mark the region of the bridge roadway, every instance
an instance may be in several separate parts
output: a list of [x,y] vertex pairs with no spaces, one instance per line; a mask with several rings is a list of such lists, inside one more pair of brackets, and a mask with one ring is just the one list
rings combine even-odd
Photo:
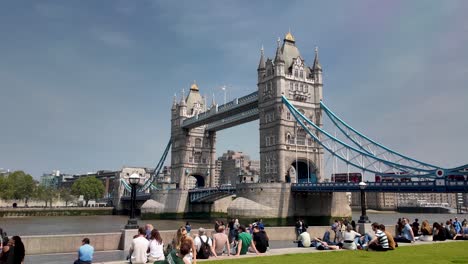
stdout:
[[[417,182],[367,182],[367,185],[365,189],[366,192],[392,192],[423,193],[468,193],[468,181],[446,181],[445,184],[439,184],[435,181],[419,181]],[[291,185],[291,191],[300,193],[309,192],[313,193],[320,192],[360,192],[359,183],[296,183]],[[198,188],[189,190],[189,201],[192,203],[212,200],[236,193],[236,189],[235,186],[224,186],[226,187],[203,188]],[[150,199],[151,194],[137,194],[137,201],[144,201]],[[130,196],[125,196],[120,199],[123,201],[130,201]]]

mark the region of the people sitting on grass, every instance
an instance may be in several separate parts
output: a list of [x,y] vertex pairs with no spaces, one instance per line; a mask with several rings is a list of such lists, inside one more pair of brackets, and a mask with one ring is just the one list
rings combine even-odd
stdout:
[[456,234],[453,238],[453,240],[468,240],[468,223],[465,222],[465,224],[462,228],[461,234]]
[[245,255],[248,251],[249,248],[252,244],[252,239],[251,235],[247,232],[246,233],[246,228],[244,225],[240,225],[239,227],[239,231],[237,245],[236,247],[237,251],[236,256],[243,255]]
[[420,241],[432,241],[433,239],[432,233],[432,229],[428,221],[426,220],[424,220],[421,225],[421,235],[419,238]]
[[372,228],[375,233],[375,237],[368,243],[368,249],[376,251],[386,251],[389,249],[389,245],[387,235],[382,231],[380,225],[376,222],[372,224]]
[[314,238],[315,246],[317,250],[335,250],[340,249],[340,247],[336,245],[331,245],[324,241],[318,238]]
[[380,230],[384,232],[387,237],[389,245],[389,250],[394,250],[398,245],[396,241],[395,241],[393,236],[389,232],[385,230],[385,225],[381,224],[380,225]]
[[224,253],[228,255],[229,257],[230,253],[230,245],[228,237],[224,232],[225,231],[225,227],[226,226],[222,225],[218,227],[217,233],[213,235],[213,248],[215,252],[216,256],[220,256]]
[[260,226],[258,225],[254,225],[253,230],[253,245],[252,249],[256,249],[256,252],[254,253],[265,253],[269,247],[269,239],[265,231],[264,230],[260,230]]
[[409,224],[408,219],[404,218],[402,219],[403,229],[401,235],[395,237],[395,241],[397,242],[406,243],[411,243],[415,241],[415,237],[412,229],[410,225]]
[[298,247],[310,247],[311,245],[311,240],[310,236],[308,232],[303,232],[298,236],[297,240],[293,241],[293,242],[298,244]]
[[189,255],[192,248],[192,246],[188,240],[186,240],[181,243],[179,250],[173,249],[171,251],[167,256],[166,260],[162,261],[157,261],[153,263],[155,264],[191,264],[191,261],[185,256]]
[[163,250],[164,246],[161,236],[158,230],[154,228],[151,232],[150,237],[149,249],[148,257],[148,261],[152,263],[152,262],[164,260],[165,258]]
[[197,254],[197,258],[202,259],[207,259],[212,255],[216,257],[217,256],[214,250],[213,245],[212,239],[206,236],[204,228],[200,227],[198,233],[198,235],[194,240],[195,245]]
[[433,241],[445,241],[447,238],[447,233],[448,233],[446,229],[441,225],[439,223],[435,222],[433,225]]
[[353,230],[351,224],[348,224],[345,231],[343,235],[343,249],[354,250],[358,249],[357,248],[357,244],[355,240],[359,240],[360,234]]

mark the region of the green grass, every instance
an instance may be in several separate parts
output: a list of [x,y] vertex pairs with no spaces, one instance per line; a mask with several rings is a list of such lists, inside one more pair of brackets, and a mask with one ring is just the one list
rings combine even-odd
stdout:
[[439,243],[424,245],[400,247],[393,251],[384,252],[352,251],[345,251],[347,250],[329,252],[305,254],[293,254],[273,256],[246,258],[242,258],[219,261],[211,261],[208,263],[231,263],[254,264],[281,263],[298,264],[306,263],[321,264],[333,264],[342,263],[351,264],[355,263],[364,264],[374,263],[381,264],[399,264],[420,263],[424,264],[429,263],[435,263],[439,264],[446,263],[468,263],[468,241],[453,243]]

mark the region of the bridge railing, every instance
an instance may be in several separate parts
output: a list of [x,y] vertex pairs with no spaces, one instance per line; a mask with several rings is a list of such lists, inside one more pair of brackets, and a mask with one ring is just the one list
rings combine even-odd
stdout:
[[211,130],[224,126],[228,124],[234,123],[241,120],[246,120],[247,118],[255,116],[259,114],[258,108],[256,108],[241,113],[236,115],[230,116],[214,122],[208,124],[206,128],[207,130]]
[[236,190],[235,186],[224,186],[222,187],[217,187],[201,188],[193,189],[189,190],[189,198],[190,202],[193,202],[217,193],[235,193],[235,189]]
[[[468,181],[446,181],[445,184],[439,184],[435,181],[418,181],[416,182],[368,182],[365,191],[368,192],[464,192],[468,191]],[[360,191],[359,184],[357,183],[299,183],[295,184],[292,184],[292,190],[300,192],[356,192]]]

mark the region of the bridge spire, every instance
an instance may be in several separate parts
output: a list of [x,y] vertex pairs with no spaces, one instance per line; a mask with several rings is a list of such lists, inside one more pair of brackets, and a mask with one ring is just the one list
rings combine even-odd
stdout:
[[261,70],[266,68],[266,66],[264,58],[264,49],[262,44],[261,51],[261,55],[259,65],[257,70]]
[[278,38],[277,43],[278,43],[277,47],[276,54],[274,62],[276,63],[279,62],[283,62],[284,64],[283,52],[281,51],[280,38]]
[[216,105],[215,100],[215,96],[214,92],[212,96],[212,100],[211,107],[217,106]]
[[316,45],[315,50],[315,56],[313,66],[313,71],[318,70],[322,71],[322,68],[319,62],[318,52],[318,48]]
[[182,91],[182,95],[181,99],[180,104],[184,106],[186,105],[185,92],[185,88],[183,88]]
[[173,101],[173,103],[172,108],[175,109],[177,104],[177,98],[176,94],[174,94]]

